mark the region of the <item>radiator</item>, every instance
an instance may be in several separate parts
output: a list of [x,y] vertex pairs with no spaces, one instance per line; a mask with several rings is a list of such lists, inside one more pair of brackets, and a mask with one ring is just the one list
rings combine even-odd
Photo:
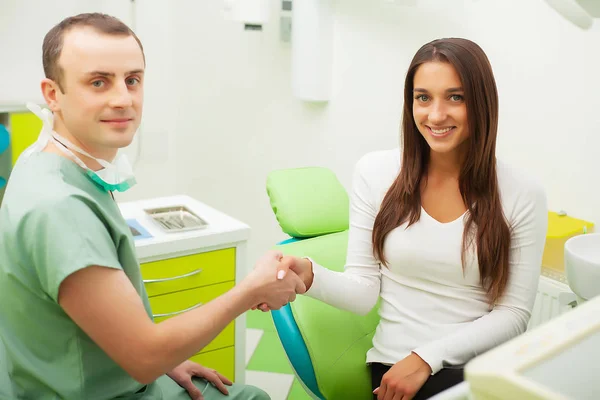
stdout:
[[528,327],[528,329],[534,328],[565,312],[569,311],[576,303],[576,297],[569,287],[564,276],[554,275],[550,273],[551,277],[543,274],[540,278],[534,306]]

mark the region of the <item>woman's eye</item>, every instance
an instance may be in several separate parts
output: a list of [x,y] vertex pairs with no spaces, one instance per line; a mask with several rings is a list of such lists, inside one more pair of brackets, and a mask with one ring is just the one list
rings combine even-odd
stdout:
[[104,82],[101,80],[97,80],[92,82],[92,86],[97,87],[97,88],[102,87],[102,86]]
[[461,101],[463,100],[463,96],[461,95],[452,95],[451,98],[452,101],[457,101],[455,102]]
[[428,100],[429,99],[427,95],[419,95],[415,98],[418,100],[424,102]]

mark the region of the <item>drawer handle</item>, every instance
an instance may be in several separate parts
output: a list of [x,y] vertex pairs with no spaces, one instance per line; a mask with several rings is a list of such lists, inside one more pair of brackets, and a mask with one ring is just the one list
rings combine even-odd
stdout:
[[153,314],[153,317],[167,317],[177,315],[194,309],[199,307],[204,303],[198,303],[186,309],[178,311],[168,313],[158,314]]
[[178,276],[166,278],[155,279],[151,279],[143,280],[144,283],[155,283],[171,281],[185,278],[198,274],[202,272],[202,269],[197,269],[186,274]]

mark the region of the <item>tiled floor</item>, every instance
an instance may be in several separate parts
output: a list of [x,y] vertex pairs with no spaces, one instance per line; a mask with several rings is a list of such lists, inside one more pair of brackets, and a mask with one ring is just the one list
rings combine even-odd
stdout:
[[259,310],[247,312],[247,326],[246,359],[247,367],[245,383],[259,387],[267,392],[273,400],[311,400],[295,377],[275,330],[270,313],[264,313]]

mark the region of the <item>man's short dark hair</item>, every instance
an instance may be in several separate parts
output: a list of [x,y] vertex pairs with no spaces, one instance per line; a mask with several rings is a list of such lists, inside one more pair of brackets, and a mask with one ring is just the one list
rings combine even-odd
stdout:
[[132,30],[127,25],[117,18],[101,13],[85,13],[69,17],[65,19],[52,28],[46,35],[43,42],[43,67],[46,78],[50,79],[56,82],[63,93],[65,92],[62,80],[64,72],[58,63],[59,58],[62,50],[64,38],[64,34],[75,27],[91,27],[102,33],[119,36],[133,36],[139,45],[145,60],[144,50],[140,40]]

